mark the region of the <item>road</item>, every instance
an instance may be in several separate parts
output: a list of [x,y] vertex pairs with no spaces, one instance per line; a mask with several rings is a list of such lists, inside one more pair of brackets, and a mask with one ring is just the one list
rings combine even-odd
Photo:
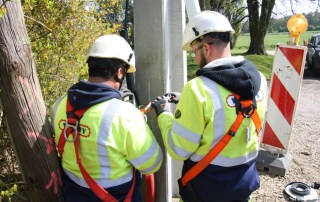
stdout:
[[[252,202],[279,202],[285,201],[283,191],[287,184],[294,182],[302,182],[310,186],[313,186],[315,182],[320,182],[320,128],[320,103],[319,99],[320,91],[320,78],[316,78],[309,71],[305,70],[305,72],[298,100],[298,103],[294,119],[293,129],[292,130],[288,152],[292,155],[293,159],[284,177],[271,175],[266,172],[260,172],[261,188],[252,194]],[[319,198],[320,194],[320,190],[316,189]]]

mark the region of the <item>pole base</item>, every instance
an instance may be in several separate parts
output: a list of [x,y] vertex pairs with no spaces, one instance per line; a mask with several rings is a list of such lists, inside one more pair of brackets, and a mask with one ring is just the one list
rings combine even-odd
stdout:
[[273,154],[265,150],[260,150],[258,156],[256,165],[257,169],[257,170],[267,172],[267,173],[279,176],[285,176],[285,174],[290,165],[292,160],[292,156],[288,153],[284,155],[282,154]]

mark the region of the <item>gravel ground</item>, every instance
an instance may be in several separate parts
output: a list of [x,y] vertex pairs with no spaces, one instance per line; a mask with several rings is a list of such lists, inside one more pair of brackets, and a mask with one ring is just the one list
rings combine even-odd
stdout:
[[[282,193],[288,183],[295,182],[302,182],[310,186],[313,186],[315,182],[320,182],[320,100],[320,78],[313,77],[309,71],[305,70],[304,77],[298,101],[298,105],[296,111],[288,152],[292,155],[292,161],[286,172],[285,176],[275,176],[265,172],[260,172],[261,188],[252,194],[252,202],[274,202],[287,201]],[[315,189],[318,195],[318,200],[320,200],[320,189]]]

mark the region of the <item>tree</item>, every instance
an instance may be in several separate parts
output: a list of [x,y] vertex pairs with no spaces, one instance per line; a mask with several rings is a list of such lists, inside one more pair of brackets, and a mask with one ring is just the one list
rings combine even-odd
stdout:
[[[41,90],[37,89],[37,93],[33,92],[34,95],[44,97],[47,114],[50,114],[51,107],[56,100],[63,94],[65,94],[67,89],[81,78],[87,78],[86,58],[89,47],[97,37],[107,33],[118,33],[119,29],[114,26],[108,29],[108,24],[102,22],[95,10],[91,10],[87,0],[69,1],[65,1],[47,0],[43,1],[31,0],[22,0],[22,4],[24,12],[24,18],[27,30],[31,43],[27,47],[32,49],[32,59],[34,59],[32,66],[32,73],[37,73],[40,82]],[[0,147],[6,146],[7,147],[10,138],[8,138],[7,127],[1,125],[0,131],[5,141],[0,141]],[[116,0],[108,0],[109,5],[104,13],[121,13],[121,11],[117,12],[112,6],[117,7]],[[10,10],[0,4],[0,17]],[[10,158],[5,160],[14,162],[11,150],[6,148],[6,152],[10,154]],[[34,153],[30,154],[25,151],[29,158],[33,158]],[[26,183],[27,191],[29,190],[30,183]],[[21,156],[22,151],[18,154],[16,151],[16,157]],[[22,12],[17,19],[23,18]],[[0,104],[0,116],[3,108]],[[7,22],[6,26],[14,26]],[[20,27],[13,30],[20,31]],[[16,100],[21,98],[15,95]],[[7,34],[2,34],[5,36],[11,36]],[[114,24],[108,21],[109,25]],[[25,65],[30,63],[22,62]],[[11,14],[11,19],[15,19]],[[1,76],[5,76],[1,71]],[[51,129],[46,127],[46,131]],[[23,168],[20,166],[21,173]],[[6,113],[9,111],[6,107]],[[4,150],[0,148],[0,152]],[[17,104],[12,102],[12,105]],[[1,167],[3,163],[1,160]]]
[[243,2],[245,1],[241,0],[227,0],[229,1],[223,0],[199,0],[199,3],[201,10],[211,10],[216,11],[226,16],[229,20],[232,26],[235,31],[235,35],[234,33],[233,38],[231,45],[231,48],[234,47],[238,36],[241,34],[242,24],[242,22],[246,16],[245,15],[245,7]]
[[42,92],[45,100],[47,110],[50,112],[51,107],[58,98],[64,94],[71,85],[79,80],[87,77],[86,59],[88,50],[90,46],[97,37],[112,31],[106,29],[104,24],[100,21],[98,22],[95,17],[95,12],[86,10],[86,0],[68,1],[64,1],[48,0],[44,1],[24,0],[22,4],[24,12],[28,34],[29,34],[34,55]]
[[0,96],[8,128],[10,132],[15,151],[23,177],[28,189],[31,201],[62,201],[61,186],[62,185],[60,175],[61,172],[48,119],[46,115],[46,110],[36,72],[35,65],[26,28],[20,1],[16,1],[0,0],[0,5],[6,12],[0,19],[0,88],[1,92]]
[[260,7],[260,1],[258,0],[247,0],[248,11],[249,21],[250,39],[251,39],[249,48],[247,52],[247,54],[251,54],[266,55],[266,53],[264,43],[264,39],[267,32],[267,30],[271,16],[273,8],[275,4],[275,0],[262,0],[261,9],[261,16],[259,11]]

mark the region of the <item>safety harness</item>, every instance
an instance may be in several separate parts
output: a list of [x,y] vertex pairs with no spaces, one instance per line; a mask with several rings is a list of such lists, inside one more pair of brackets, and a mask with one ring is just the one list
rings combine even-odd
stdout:
[[[66,111],[67,115],[67,120],[64,128],[61,133],[58,144],[58,151],[60,155],[60,159],[62,160],[63,153],[64,151],[64,147],[66,142],[74,143],[75,152],[78,166],[86,182],[90,188],[95,194],[99,199],[105,202],[117,202],[119,201],[115,198],[102,187],[91,177],[82,164],[80,155],[79,151],[80,135],[80,121],[84,114],[89,108],[87,108],[76,110],[67,99]],[[128,193],[124,201],[125,202],[131,202],[134,188],[135,180],[135,168],[133,171],[133,181]],[[72,134],[72,139],[68,137]]]
[[237,117],[235,121],[231,127],[225,134],[222,138],[204,157],[190,169],[189,169],[181,179],[182,186],[186,186],[189,182],[205,169],[212,161],[226,146],[229,142],[235,135],[242,122],[246,118],[251,118],[255,126],[257,134],[259,134],[261,127],[261,120],[256,109],[256,104],[255,100],[245,100],[241,99],[239,95],[233,93],[235,106],[236,108]]

